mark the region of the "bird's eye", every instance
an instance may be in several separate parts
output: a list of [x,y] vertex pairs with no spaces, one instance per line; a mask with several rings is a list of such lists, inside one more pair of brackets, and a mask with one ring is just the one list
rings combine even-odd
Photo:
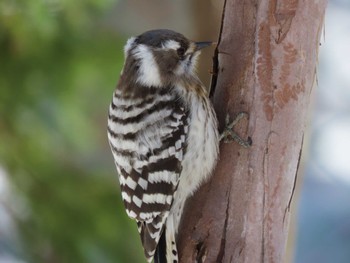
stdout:
[[177,53],[180,58],[182,59],[183,58],[185,53],[185,49],[182,47],[181,47],[177,49]]

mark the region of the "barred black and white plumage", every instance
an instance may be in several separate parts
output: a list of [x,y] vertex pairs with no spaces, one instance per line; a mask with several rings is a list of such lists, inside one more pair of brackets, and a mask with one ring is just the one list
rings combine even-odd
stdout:
[[[108,136],[120,181],[122,197],[128,216],[136,220],[147,262],[151,262],[157,252],[154,262],[178,262],[176,238],[183,208],[186,201],[210,175],[217,161],[219,143],[216,117],[205,88],[195,74],[194,68],[200,49],[209,44],[204,42],[196,43],[188,40],[181,34],[168,30],[153,30],[129,39],[125,47],[125,63],[109,109],[108,122]],[[161,237],[165,244],[159,244]]]

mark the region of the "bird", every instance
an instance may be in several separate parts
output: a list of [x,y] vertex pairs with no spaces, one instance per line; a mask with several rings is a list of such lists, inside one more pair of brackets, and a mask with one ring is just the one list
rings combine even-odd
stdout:
[[188,39],[180,33],[166,29],[158,29],[149,31],[128,39],[124,48],[124,65],[108,111],[108,138],[119,179],[122,199],[128,216],[136,221],[147,262],[164,263],[178,263],[179,259],[176,240],[185,203],[210,176],[215,168],[219,154],[219,143],[222,138],[219,134],[217,118],[206,88],[199,79],[196,72],[197,60],[202,49],[211,46],[212,42],[196,42]]

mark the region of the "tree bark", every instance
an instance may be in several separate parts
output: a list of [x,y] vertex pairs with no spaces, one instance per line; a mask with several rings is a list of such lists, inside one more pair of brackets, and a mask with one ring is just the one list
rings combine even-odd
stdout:
[[224,7],[222,25],[217,51],[214,60],[214,69],[216,73],[212,83],[214,104],[222,130],[225,117],[228,112],[232,120],[238,112],[246,111],[250,118],[240,122],[234,129],[244,138],[251,137],[253,144],[248,150],[235,143],[220,145],[220,160],[210,180],[187,202],[178,237],[180,263],[203,262],[211,263],[230,262],[241,263],[270,262],[281,263],[284,259],[290,213],[290,204],[292,199],[301,153],[304,131],[306,126],[310,99],[315,80],[318,49],[327,0],[253,0],[249,1],[227,0]]

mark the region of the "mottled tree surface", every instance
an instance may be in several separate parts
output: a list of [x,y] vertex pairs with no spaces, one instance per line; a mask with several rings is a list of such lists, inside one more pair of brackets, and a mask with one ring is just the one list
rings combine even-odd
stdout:
[[220,145],[220,160],[211,180],[200,189],[188,203],[178,236],[179,246],[180,262],[232,262],[239,263],[272,262],[279,263],[284,261],[290,214],[290,208],[301,152],[312,90],[315,83],[318,48],[327,1],[287,0],[272,0],[252,1],[226,0],[224,8],[222,25],[216,57],[214,58],[213,99],[215,108],[222,128],[226,113],[233,119],[238,112],[244,111],[250,114],[249,119],[241,121],[234,129],[244,138],[251,137],[253,142],[252,148],[246,149],[235,143]]

